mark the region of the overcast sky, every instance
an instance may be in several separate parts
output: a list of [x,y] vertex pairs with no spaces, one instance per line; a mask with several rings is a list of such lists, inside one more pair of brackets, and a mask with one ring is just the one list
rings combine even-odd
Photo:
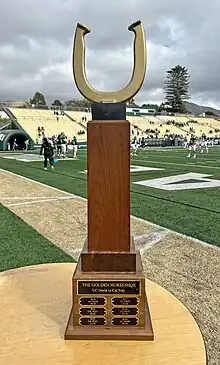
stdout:
[[126,29],[134,21],[141,19],[144,23],[147,40],[147,53],[148,63],[146,79],[141,91],[135,99],[140,102],[161,102],[163,98],[163,84],[166,70],[178,64],[182,65],[187,67],[191,76],[191,83],[190,92],[192,96],[192,101],[207,105],[220,107],[220,50],[219,45],[220,23],[219,19],[220,9],[220,0],[77,0],[0,0],[0,100],[28,100],[37,91],[44,93],[48,102],[52,101],[56,98],[63,100],[79,97],[73,81],[71,61],[74,32],[78,21],[92,29],[91,33],[86,36],[86,57],[87,75],[92,86],[100,90],[107,91],[116,90],[125,86],[130,78],[132,70],[132,56],[133,34]]

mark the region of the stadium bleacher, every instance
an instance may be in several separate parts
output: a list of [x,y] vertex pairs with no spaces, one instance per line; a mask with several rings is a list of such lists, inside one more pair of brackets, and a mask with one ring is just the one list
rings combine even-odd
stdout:
[[84,126],[85,127],[87,127],[87,122],[92,119],[92,115],[91,112],[79,111],[65,111],[66,115],[67,115],[78,123]]
[[[20,108],[13,107],[8,108],[10,116],[9,122],[14,120],[19,124],[20,128],[28,134],[35,144],[41,144],[43,135],[48,137],[57,136],[61,133],[65,134],[67,138],[71,140],[75,136],[80,143],[86,144],[87,138],[87,122],[92,119],[91,113],[87,108],[83,111],[70,111],[66,110],[60,111],[49,109]],[[193,133],[198,138],[205,134],[208,139],[220,138],[220,120],[213,118],[200,117],[183,115],[182,116],[168,115],[158,115],[154,116],[149,115],[141,116],[130,115],[126,117],[131,122],[131,139],[137,138],[137,140],[156,139],[178,140],[178,145],[182,145],[183,141]],[[41,134],[42,126],[45,134]],[[4,120],[3,128],[7,124]]]
[[[71,138],[76,135],[79,141],[83,140],[84,141],[87,139],[86,134],[86,128],[83,129],[82,125],[81,125],[74,121],[65,114],[63,115],[56,115],[53,110],[28,109],[22,108],[9,108],[10,112],[14,115],[20,125],[36,143],[38,139],[38,127],[44,127],[45,133],[46,136],[50,136],[57,135],[63,132]],[[84,134],[81,134],[82,130],[84,130]]]

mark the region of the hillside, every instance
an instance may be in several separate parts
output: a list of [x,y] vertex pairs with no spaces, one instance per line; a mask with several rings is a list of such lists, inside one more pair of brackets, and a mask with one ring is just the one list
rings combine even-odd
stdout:
[[185,102],[186,109],[188,112],[196,115],[201,114],[208,111],[215,113],[215,114],[220,116],[220,110],[211,107],[205,106],[201,106],[197,104],[189,102]]

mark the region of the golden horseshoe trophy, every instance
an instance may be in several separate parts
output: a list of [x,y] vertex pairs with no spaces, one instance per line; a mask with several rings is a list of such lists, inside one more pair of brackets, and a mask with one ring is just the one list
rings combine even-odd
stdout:
[[146,71],[146,39],[143,25],[140,20],[129,26],[129,30],[135,33],[134,46],[134,63],[133,72],[130,82],[124,89],[114,92],[99,92],[92,88],[87,79],[85,68],[85,51],[84,36],[91,31],[85,26],[77,24],[75,35],[73,54],[73,72],[76,85],[82,95],[92,102],[92,121],[88,121],[88,147],[87,151],[88,187],[88,236],[81,254],[72,279],[72,306],[64,337],[69,340],[153,340],[154,336],[148,304],[145,282],[140,253],[136,251],[130,229],[130,124],[126,119],[126,102],[136,95],[143,83]]

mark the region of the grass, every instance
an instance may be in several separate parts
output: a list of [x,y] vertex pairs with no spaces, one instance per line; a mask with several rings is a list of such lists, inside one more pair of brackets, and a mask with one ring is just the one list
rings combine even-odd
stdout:
[[19,267],[52,262],[74,262],[73,258],[64,253],[62,250],[55,246],[49,241],[41,235],[39,233],[2,205],[0,205],[0,233],[1,237],[0,250],[0,271],[4,271],[10,269]]
[[[181,149],[147,149],[143,151],[138,151],[138,156],[131,159],[131,164],[140,166],[157,167],[165,170],[159,171],[137,172],[131,174],[131,214],[144,219],[176,231],[199,239],[220,247],[220,188],[199,189],[191,190],[169,191],[153,188],[149,188],[133,184],[133,182],[167,176],[176,175],[192,172],[207,174],[212,178],[220,180],[220,148],[217,147],[209,150],[209,154],[198,155],[198,159],[186,159],[187,150]],[[87,168],[86,157],[86,150],[79,150],[79,160],[75,161],[61,161],[57,164],[54,172],[49,171],[45,172],[42,168],[42,162],[25,163],[14,160],[8,160],[0,157],[0,167],[15,173],[83,197],[87,197],[87,179],[86,175],[79,173]],[[12,265],[24,264],[36,262],[41,260],[53,260],[57,261],[57,258],[70,260],[67,256],[62,253],[52,245],[45,241],[35,232],[36,239],[32,250],[32,245],[26,243],[26,247],[31,252],[26,254],[25,263],[23,253],[17,262],[12,250],[11,245],[11,238],[6,245],[6,249],[0,254],[0,262],[7,251]],[[28,234],[25,232],[25,239],[21,233],[18,242],[28,242]],[[37,250],[38,245],[44,245],[48,247],[44,252],[42,249]],[[0,267],[6,267],[6,265],[0,265]],[[10,258],[14,257],[14,261]]]

